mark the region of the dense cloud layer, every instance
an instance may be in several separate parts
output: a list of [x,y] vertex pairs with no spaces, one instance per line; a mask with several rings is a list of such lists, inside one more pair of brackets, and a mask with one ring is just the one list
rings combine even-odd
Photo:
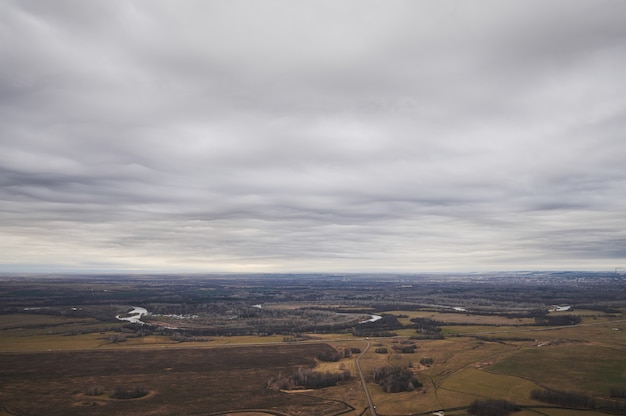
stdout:
[[513,1],[318,1],[314,2],[268,1],[10,1],[0,2],[0,271],[89,270],[216,271],[408,271],[561,268],[609,269],[626,263],[626,82],[626,3],[613,0]]

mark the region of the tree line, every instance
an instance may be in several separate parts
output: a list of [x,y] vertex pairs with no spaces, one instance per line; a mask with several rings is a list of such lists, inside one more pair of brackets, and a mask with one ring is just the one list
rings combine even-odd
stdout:
[[504,400],[484,399],[486,400],[476,400],[472,402],[468,408],[468,413],[473,415],[484,416],[506,416],[512,413],[512,412],[522,410],[519,406],[514,403]]
[[[626,402],[618,400],[611,400],[592,397],[583,393],[569,391],[547,390],[536,389],[531,392],[531,398],[535,400],[556,405],[567,408],[580,409],[597,409],[618,414],[626,414]],[[611,397],[621,397],[612,395],[615,393],[619,394],[624,392],[622,388],[611,388]]]
[[531,399],[546,403],[555,404],[564,407],[586,409],[593,409],[595,405],[595,401],[592,397],[582,393],[569,391],[548,390],[536,389],[531,391]]
[[392,347],[392,348],[395,352],[409,354],[415,353],[416,349],[418,348],[416,344],[414,342],[407,340],[403,340],[399,342],[394,341]]

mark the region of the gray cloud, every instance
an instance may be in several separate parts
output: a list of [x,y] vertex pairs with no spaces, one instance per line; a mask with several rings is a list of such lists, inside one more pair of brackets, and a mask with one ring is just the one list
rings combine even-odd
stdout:
[[298,271],[402,271],[558,268],[611,268],[624,261],[626,220],[625,121],[626,5],[610,0],[479,2],[319,2],[296,5],[286,1],[180,2],[91,1],[56,1],[10,1],[0,4],[0,263],[0,270]]

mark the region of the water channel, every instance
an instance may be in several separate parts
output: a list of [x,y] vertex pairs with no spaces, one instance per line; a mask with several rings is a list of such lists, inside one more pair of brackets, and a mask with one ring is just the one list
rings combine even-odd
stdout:
[[[126,314],[129,316],[116,315],[116,319],[142,325],[146,323],[140,320],[142,317],[149,314],[148,310],[142,307],[132,306],[133,309]],[[370,319],[359,322],[361,324],[378,321],[383,317],[379,315],[370,315]],[[261,305],[253,305],[257,307]]]

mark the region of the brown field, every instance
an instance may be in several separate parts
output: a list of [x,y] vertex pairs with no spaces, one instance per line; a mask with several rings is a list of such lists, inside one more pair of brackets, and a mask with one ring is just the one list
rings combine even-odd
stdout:
[[[341,334],[310,334],[321,343],[282,343],[283,336],[210,337],[206,342],[177,343],[164,336],[133,337],[120,344],[103,343],[108,333],[94,333],[70,336],[56,335],[11,336],[20,327],[43,324],[61,326],[68,322],[53,316],[24,316],[22,321],[5,314],[4,323],[10,329],[4,330],[0,350],[1,370],[0,403],[7,408],[6,415],[69,415],[89,414],[194,415],[265,416],[269,414],[294,416],[346,414],[356,416],[366,408],[363,390],[357,379],[327,389],[288,394],[265,389],[266,380],[281,373],[288,374],[298,365],[316,366],[316,370],[333,372],[347,369],[357,376],[355,357],[337,362],[315,362],[316,353],[331,346],[341,350],[350,347],[365,348],[366,341]],[[555,416],[576,413],[559,413],[554,409],[545,409],[529,398],[530,391],[541,386],[578,390],[604,396],[608,388],[621,385],[626,376],[623,348],[626,343],[626,322],[619,318],[586,318],[581,326],[552,328],[504,326],[443,326],[444,333],[465,333],[486,332],[487,336],[505,340],[487,341],[464,336],[455,336],[440,340],[414,340],[418,347],[414,354],[392,352],[392,348],[407,338],[370,338],[372,348],[360,359],[366,378],[372,368],[388,365],[412,365],[424,387],[416,391],[392,394],[383,393],[379,386],[368,382],[368,388],[380,414],[411,415],[447,408],[466,406],[477,398],[504,398],[523,405],[539,406],[540,414]],[[131,388],[142,385],[150,392],[146,397],[133,400],[114,400],[107,396],[117,386]],[[85,396],[85,390],[100,386],[106,393],[99,396]],[[434,365],[427,367],[419,365],[419,360],[426,357],[434,358]],[[387,346],[390,354],[377,354],[372,352],[378,346]],[[528,409],[515,414],[520,416],[537,413]],[[411,329],[396,331],[402,335],[411,335]],[[452,411],[446,415],[462,415],[464,411]],[[530,340],[515,340],[516,336]]]
[[63,316],[44,315],[26,314],[9,314],[5,315],[0,315],[0,330],[16,329],[19,328],[24,329],[44,326],[65,325],[69,325],[73,323],[93,323],[97,320],[90,318],[75,318],[69,319]]
[[[526,407],[513,415],[594,416],[607,413],[551,408],[530,398],[530,392],[537,388],[572,390],[606,400],[611,388],[626,386],[626,314],[623,285],[614,285],[610,292],[594,283],[592,296],[580,287],[565,293],[560,286],[544,299],[545,293],[531,287],[516,291],[526,305],[538,296],[537,308],[557,304],[576,304],[562,298],[580,298],[584,308],[550,314],[554,316],[580,315],[580,325],[539,326],[531,313],[515,319],[505,312],[516,306],[503,286],[474,289],[464,285],[458,293],[446,284],[428,289],[389,285],[387,281],[329,283],[322,281],[278,280],[269,284],[226,279],[222,282],[157,279],[121,284],[113,277],[109,285],[88,279],[78,285],[36,282],[31,285],[15,280],[0,286],[0,297],[4,303],[0,317],[0,416],[65,415],[317,416],[371,416],[355,363],[357,355],[334,362],[321,362],[315,358],[323,351],[371,347],[359,360],[378,415],[408,416],[425,415],[444,408],[446,416],[467,416],[467,406],[476,399],[506,399]],[[355,377],[328,389],[281,392],[265,388],[270,378],[289,375],[300,366],[315,367],[316,371],[339,372],[349,370]],[[388,365],[409,367],[423,386],[413,391],[388,394],[372,381],[371,369]],[[142,305],[155,314],[145,320],[179,322],[177,316],[196,314],[206,320],[193,322],[194,332],[152,325],[133,325],[115,320],[115,315],[129,310],[131,305]],[[347,316],[334,316],[331,310],[367,315],[367,311],[401,317],[363,338],[351,327],[345,327]],[[461,305],[471,289],[475,305],[484,304],[484,316],[435,307],[409,309],[415,296],[427,297],[427,304]],[[438,322],[439,330],[416,340],[416,325],[409,320],[418,316]],[[138,399],[113,399],[108,395],[119,387],[130,391],[138,386],[148,394]],[[408,343],[417,345],[414,352],[400,352]],[[613,306],[594,308],[594,300]],[[376,347],[387,347],[387,354],[375,353]],[[222,323],[228,330],[214,331]],[[404,310],[394,309],[396,299]],[[605,301],[607,294],[614,294],[612,301]],[[397,337],[374,337],[392,333]],[[249,305],[263,304],[262,310]]]
[[[0,390],[0,403],[12,414],[23,416],[36,415],[158,415],[200,415],[221,412],[238,412],[301,415],[334,415],[351,408],[347,403],[319,397],[315,392],[304,394],[287,394],[264,388],[268,379],[281,373],[290,374],[297,365],[313,366],[318,353],[331,347],[325,344],[305,344],[299,345],[254,346],[195,349],[153,349],[137,351],[125,350],[19,353],[0,354],[2,386]],[[110,399],[106,394],[117,387],[132,388],[140,384],[150,393],[143,398],[123,400]],[[85,390],[99,386],[105,393],[99,396],[86,396]],[[355,390],[355,386],[343,386],[344,391]]]

